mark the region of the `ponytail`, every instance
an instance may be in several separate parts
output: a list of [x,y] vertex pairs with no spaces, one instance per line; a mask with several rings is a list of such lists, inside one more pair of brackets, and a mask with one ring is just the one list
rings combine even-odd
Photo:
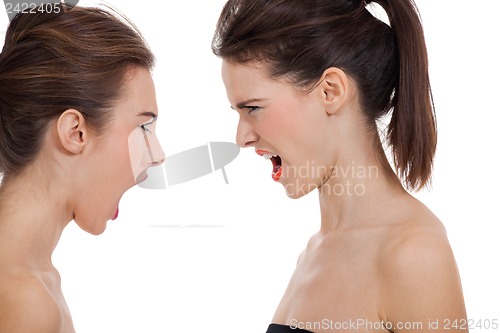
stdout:
[[437,132],[433,101],[428,72],[428,60],[423,31],[418,12],[413,0],[374,0],[385,9],[396,37],[397,50],[399,54],[399,80],[395,88],[392,117],[387,129],[388,141],[392,149],[394,162],[397,171],[407,188],[418,190],[424,187],[430,180],[437,139]]

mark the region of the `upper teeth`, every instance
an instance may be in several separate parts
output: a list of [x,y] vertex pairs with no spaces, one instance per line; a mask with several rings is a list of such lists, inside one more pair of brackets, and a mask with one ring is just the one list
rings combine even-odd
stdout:
[[263,157],[267,160],[271,159],[272,157],[276,157],[278,156],[270,153],[266,153],[262,155],[264,156]]

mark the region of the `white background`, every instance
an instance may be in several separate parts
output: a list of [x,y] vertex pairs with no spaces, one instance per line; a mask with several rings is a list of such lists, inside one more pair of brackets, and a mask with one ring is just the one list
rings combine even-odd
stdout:
[[[221,171],[166,190],[131,189],[121,200],[119,219],[109,222],[107,231],[99,237],[88,235],[71,223],[67,228],[54,255],[54,262],[62,274],[64,292],[78,333],[139,332],[241,332],[246,333],[265,332],[294,268],[297,258],[311,234],[319,228],[319,213],[316,192],[298,200],[287,199],[281,186],[270,179],[271,166],[249,150],[243,150],[235,161],[226,167],[230,185],[225,185]],[[499,227],[499,142],[500,50],[498,46],[500,0],[417,0],[423,21],[429,53],[431,79],[438,119],[439,139],[432,190],[416,194],[444,222],[460,270],[469,318],[474,320],[500,318]],[[220,77],[220,60],[211,53],[210,44],[215,25],[224,0],[150,1],[113,0],[108,2],[130,18],[140,29],[158,59],[154,74],[160,111],[158,127],[159,137],[167,156],[214,141],[234,141],[237,119],[236,113],[230,109]],[[7,15],[0,16],[2,30],[7,26]]]

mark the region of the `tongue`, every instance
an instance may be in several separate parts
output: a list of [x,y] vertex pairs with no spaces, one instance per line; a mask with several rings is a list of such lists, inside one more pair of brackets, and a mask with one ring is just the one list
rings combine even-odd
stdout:
[[282,167],[280,166],[276,166],[273,171],[272,176],[273,180],[277,182],[279,181],[282,174]]

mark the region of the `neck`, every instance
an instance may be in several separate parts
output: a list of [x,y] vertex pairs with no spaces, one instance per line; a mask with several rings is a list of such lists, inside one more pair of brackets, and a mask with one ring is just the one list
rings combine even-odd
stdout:
[[71,211],[68,207],[66,199],[58,184],[57,178],[52,178],[27,172],[17,177],[9,180],[0,186],[0,238],[4,249],[3,253],[8,253],[14,262],[29,266],[30,269],[38,269],[43,270],[52,268],[51,256],[59,240],[64,228],[72,219]]
[[366,226],[372,223],[376,223],[375,217],[379,215],[380,208],[385,203],[402,194],[406,193],[391,168],[386,158],[378,137],[374,145],[372,140],[366,144],[350,145],[348,153],[342,154],[343,158],[338,160],[330,176],[324,184],[318,189],[321,214],[321,232],[325,234],[337,230]]

